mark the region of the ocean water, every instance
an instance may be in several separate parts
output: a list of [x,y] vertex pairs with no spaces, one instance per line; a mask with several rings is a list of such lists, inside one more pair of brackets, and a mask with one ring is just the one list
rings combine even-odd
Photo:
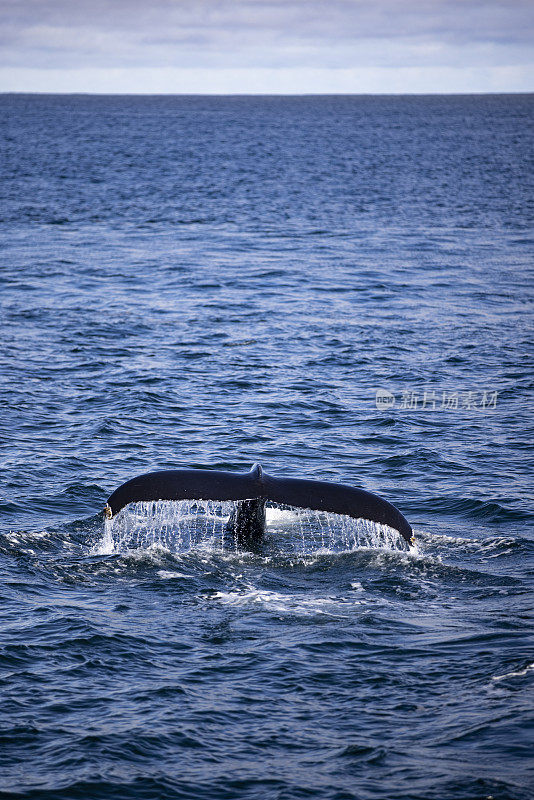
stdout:
[[[123,97],[2,95],[0,101],[1,496],[0,514],[0,797],[241,800],[525,800],[534,796],[534,713],[532,419],[533,96],[417,97]],[[212,504],[146,504],[128,508],[108,525],[101,514],[107,497],[121,482],[150,469],[200,467],[245,471],[257,460],[270,474],[338,481],[373,490],[399,507],[415,529],[417,544],[410,552],[375,528],[360,524],[347,536],[339,520],[282,508],[269,508],[266,544],[255,554],[224,547],[219,531],[229,508]]]

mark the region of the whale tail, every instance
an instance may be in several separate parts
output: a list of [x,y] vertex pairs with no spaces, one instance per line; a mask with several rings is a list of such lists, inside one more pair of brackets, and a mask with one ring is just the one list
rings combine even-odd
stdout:
[[265,530],[266,518],[265,507],[266,499],[259,499],[243,500],[237,502],[226,526],[226,532],[238,549],[256,550],[261,544]]
[[166,500],[199,500],[234,501],[236,505],[227,525],[227,531],[239,547],[254,549],[261,543],[265,528],[265,504],[269,502],[301,508],[334,513],[371,521],[394,528],[409,545],[415,543],[412,528],[398,509],[387,501],[370,492],[345,485],[313,480],[275,477],[267,475],[259,464],[255,464],[247,474],[241,474],[212,470],[183,469],[152,472],[131,479],[114,491],[108,499],[105,513],[110,518],[131,502]]

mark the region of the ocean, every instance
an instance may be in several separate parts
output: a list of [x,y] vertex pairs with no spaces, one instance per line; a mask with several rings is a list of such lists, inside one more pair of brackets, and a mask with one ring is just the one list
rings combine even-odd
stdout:
[[[525,800],[534,797],[534,712],[532,413],[533,95],[265,97],[3,95],[0,100],[1,493],[0,498],[0,798],[176,800]],[[220,532],[229,509],[209,504],[146,503],[128,507],[109,524],[104,519],[105,500],[121,483],[148,470],[198,467],[245,472],[257,461],[272,475],[340,482],[372,491],[396,505],[415,529],[416,547],[409,549],[364,523],[343,536],[336,517],[287,508],[268,508],[265,544],[253,553],[226,546]]]

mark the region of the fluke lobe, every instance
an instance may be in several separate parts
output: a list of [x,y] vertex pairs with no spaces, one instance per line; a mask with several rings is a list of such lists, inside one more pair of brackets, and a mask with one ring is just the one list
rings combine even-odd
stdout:
[[415,543],[412,528],[395,506],[370,492],[345,485],[313,480],[274,477],[267,475],[259,464],[255,464],[249,473],[241,474],[212,470],[183,469],[151,472],[131,479],[114,491],[108,499],[105,513],[110,518],[131,502],[167,500],[204,500],[235,501],[236,505],[227,525],[227,530],[240,548],[252,549],[261,542],[265,528],[265,503],[269,501],[290,506],[351,516],[383,524],[396,529],[409,545]]

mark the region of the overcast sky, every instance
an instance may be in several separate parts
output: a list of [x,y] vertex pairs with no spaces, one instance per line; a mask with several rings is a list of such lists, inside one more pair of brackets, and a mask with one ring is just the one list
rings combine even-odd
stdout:
[[0,91],[199,93],[354,93],[534,91],[534,0],[284,0],[0,0]]

